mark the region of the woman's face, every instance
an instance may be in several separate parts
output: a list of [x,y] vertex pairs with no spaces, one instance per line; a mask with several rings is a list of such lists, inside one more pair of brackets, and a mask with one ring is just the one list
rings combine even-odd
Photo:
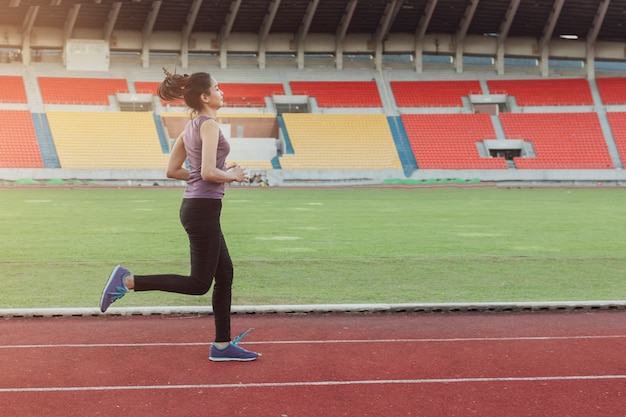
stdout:
[[211,85],[209,89],[209,92],[207,105],[212,108],[221,108],[223,105],[223,92],[219,88],[219,86],[215,78],[211,77]]

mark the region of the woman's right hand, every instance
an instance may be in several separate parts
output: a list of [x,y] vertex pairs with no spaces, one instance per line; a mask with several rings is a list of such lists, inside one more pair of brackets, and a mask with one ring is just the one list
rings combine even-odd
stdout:
[[231,166],[226,170],[234,176],[234,181],[238,182],[242,182],[247,181],[247,174],[245,171],[245,169],[236,164]]

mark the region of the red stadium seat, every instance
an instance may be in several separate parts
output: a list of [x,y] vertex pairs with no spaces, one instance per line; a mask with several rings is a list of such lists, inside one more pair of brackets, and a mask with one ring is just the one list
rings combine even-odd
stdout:
[[507,169],[505,158],[483,158],[479,155],[476,143],[488,139],[494,139],[496,135],[489,115],[481,114],[406,114],[401,116],[417,163],[420,169]]
[[460,107],[463,105],[461,97],[471,94],[482,94],[482,90],[479,81],[391,81],[390,85],[398,107]]
[[613,164],[604,137],[597,114],[593,112],[583,113],[511,113],[501,114],[500,118],[505,134],[509,138],[517,138],[532,142],[537,158],[516,158],[515,162],[518,169],[613,169]]
[[382,107],[382,102],[379,95],[378,88],[375,81],[291,81],[290,85],[293,95],[307,95],[316,98],[317,102],[320,107]]
[[0,76],[0,102],[9,103],[27,103],[27,96],[25,91],[23,78],[20,76]]
[[56,77],[39,77],[38,82],[44,104],[66,104],[95,105],[110,105],[108,96],[118,93],[128,93],[127,83],[125,79],[74,78]]
[[[265,97],[276,95],[284,95],[285,93],[283,85],[279,83],[224,83],[220,82],[219,87],[224,93],[224,103],[226,107],[265,107]],[[157,95],[156,90],[160,82],[135,82],[135,88],[138,93]],[[174,100],[169,102],[170,105],[179,106],[184,106],[184,102],[181,98],[180,100]],[[168,102],[162,101],[163,105]]]
[[595,80],[604,105],[621,105],[626,104],[626,77],[611,77],[607,78],[599,78]]
[[607,113],[607,115],[611,129],[613,133],[614,140],[622,161],[626,161],[626,112],[616,112],[614,113]]
[[0,113],[0,146],[0,168],[42,168],[44,167],[40,151],[30,112],[23,110],[1,110]]
[[590,88],[586,79],[578,78],[572,79],[547,79],[525,80],[491,80],[487,82],[490,91],[502,93],[515,97],[519,106],[574,105],[593,105],[593,100]]

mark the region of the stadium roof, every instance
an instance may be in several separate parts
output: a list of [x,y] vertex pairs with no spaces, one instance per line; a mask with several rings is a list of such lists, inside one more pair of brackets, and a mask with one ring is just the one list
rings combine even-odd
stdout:
[[237,33],[291,33],[295,37],[314,33],[333,34],[371,33],[373,39],[383,39],[392,33],[438,33],[491,36],[526,37],[542,39],[573,35],[582,40],[626,42],[626,0],[159,0],[0,0],[0,26],[37,27],[59,27],[68,30],[83,28],[102,28],[105,32],[115,30],[130,30],[142,32],[149,27],[154,31]]

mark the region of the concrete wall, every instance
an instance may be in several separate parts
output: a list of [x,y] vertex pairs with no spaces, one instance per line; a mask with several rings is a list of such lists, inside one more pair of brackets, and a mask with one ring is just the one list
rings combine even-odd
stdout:
[[[560,184],[567,185],[575,184],[587,185],[591,184],[614,185],[626,185],[626,170],[617,170],[417,170],[407,179],[401,170],[369,171],[345,171],[323,170],[312,171],[267,170],[266,176],[272,186],[312,186],[377,185],[386,180],[395,179],[424,180],[436,179],[443,180],[450,179],[479,180],[485,182],[510,183],[520,183],[542,185]],[[53,169],[0,169],[0,180],[15,181],[26,179],[33,179],[43,182],[53,179],[77,180],[91,180],[101,184],[129,185],[154,184],[183,186],[184,182],[166,179],[164,171],[157,170],[87,170]]]

